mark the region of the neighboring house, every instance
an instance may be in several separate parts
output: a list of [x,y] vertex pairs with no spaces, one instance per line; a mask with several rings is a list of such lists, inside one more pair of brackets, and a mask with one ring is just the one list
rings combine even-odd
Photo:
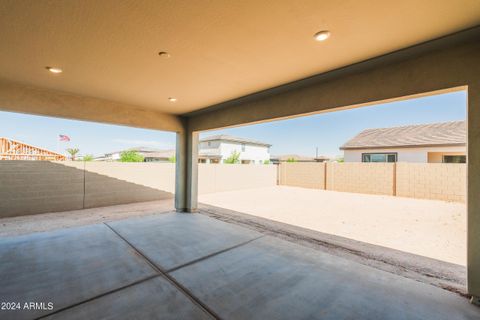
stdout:
[[466,163],[466,121],[454,121],[452,122],[436,123],[386,128],[368,129],[363,131],[343,145],[340,149],[344,151],[344,162],[406,162],[429,163]]
[[150,153],[153,153],[162,151],[163,150],[146,147],[140,147],[142,146],[138,147],[135,147],[123,150],[115,151],[114,152],[106,153],[103,157],[99,157],[98,159],[102,159],[102,161],[115,161],[120,160],[121,156],[122,153],[128,151],[134,151],[144,156],[145,156]]
[[175,150],[171,149],[173,150],[165,150],[157,152],[152,152],[143,154],[145,158],[144,162],[172,162],[175,157]]
[[65,161],[66,157],[63,155],[49,150],[34,146],[23,143],[18,141],[6,138],[0,138],[0,160],[32,160]]
[[242,138],[226,135],[215,135],[200,140],[199,145],[199,163],[222,163],[235,152],[238,152],[240,155],[239,159],[241,164],[262,164],[270,160],[269,148],[272,146],[270,144],[249,139]]
[[315,157],[310,157],[302,156],[294,154],[287,154],[285,155],[281,155],[271,156],[270,161],[274,164],[278,164],[282,162],[326,162],[330,160],[328,157],[322,156]]
[[175,154],[175,150],[163,150],[146,147],[135,147],[124,150],[117,151],[108,153],[103,156],[95,158],[96,161],[116,161],[120,160],[122,152],[129,151],[135,151],[145,157],[144,162],[170,162],[172,158],[173,158]]

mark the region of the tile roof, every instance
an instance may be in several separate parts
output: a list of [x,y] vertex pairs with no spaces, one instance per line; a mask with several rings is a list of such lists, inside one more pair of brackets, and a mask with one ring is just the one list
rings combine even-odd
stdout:
[[255,140],[244,138],[227,135],[214,135],[212,136],[206,137],[200,140],[200,142],[213,141],[221,140],[222,141],[228,141],[241,143],[257,145],[266,146],[270,147],[272,145],[267,143]]
[[369,129],[364,130],[340,147],[341,150],[350,149],[381,148],[390,147],[413,147],[420,146],[453,145],[466,145],[466,121],[453,121],[449,122],[427,124],[403,126],[397,127]]
[[141,153],[161,152],[165,151],[164,150],[155,148],[140,146],[137,147],[133,147],[126,149],[110,152],[105,154],[105,155],[109,155],[117,153],[121,153],[125,151],[135,151]]
[[319,155],[318,157],[311,157],[294,154],[284,154],[282,155],[273,155],[269,158],[272,160],[281,161],[286,161],[290,159],[293,159],[300,162],[309,162],[309,161],[313,162],[317,160],[329,160],[329,157]]
[[175,156],[175,150],[173,149],[169,150],[164,150],[157,152],[150,152],[144,153],[144,157],[147,158],[170,158]]

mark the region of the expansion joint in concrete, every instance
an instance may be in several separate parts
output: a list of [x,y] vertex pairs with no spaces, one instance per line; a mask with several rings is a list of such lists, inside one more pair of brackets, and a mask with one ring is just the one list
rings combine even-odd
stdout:
[[61,308],[58,309],[50,313],[48,313],[37,318],[38,319],[42,319],[51,317],[52,315],[60,313],[67,310],[92,301],[100,298],[117,292],[134,286],[161,276],[160,274],[156,274],[142,279],[121,287],[103,293],[90,298],[68,306]]
[[191,265],[218,255],[234,249],[245,245],[259,239],[264,237],[264,235],[257,237],[241,243],[213,253],[194,260],[179,266],[175,267],[171,269],[167,270],[168,273],[173,272],[184,267]]
[[222,319],[212,310],[198,298],[189,290],[179,283],[172,277],[167,273],[167,271],[157,265],[150,259],[140,250],[137,248],[108,224],[104,222],[104,225],[108,228],[121,239],[129,246],[140,256],[156,271],[160,274],[169,282],[187,297],[195,304],[205,312],[215,319]]

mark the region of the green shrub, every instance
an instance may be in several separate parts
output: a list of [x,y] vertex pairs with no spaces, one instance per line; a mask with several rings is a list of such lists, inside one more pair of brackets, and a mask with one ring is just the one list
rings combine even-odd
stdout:
[[70,154],[72,162],[76,160],[76,156],[79,151],[79,149],[77,148],[69,148],[65,150]]
[[93,155],[88,154],[84,156],[83,156],[82,160],[85,161],[93,161],[94,158]]
[[224,161],[225,164],[236,164],[240,163],[239,156],[240,158],[240,153],[236,151],[233,151],[230,156],[226,159]]
[[144,156],[135,151],[123,151],[120,155],[120,162],[143,162],[144,160]]

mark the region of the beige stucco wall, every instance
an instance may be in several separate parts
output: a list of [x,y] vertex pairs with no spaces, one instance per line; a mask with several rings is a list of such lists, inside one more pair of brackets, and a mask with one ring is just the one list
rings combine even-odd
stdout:
[[445,154],[459,154],[466,155],[466,146],[451,146],[449,147],[429,147],[395,148],[383,148],[347,150],[344,150],[344,158],[345,162],[362,162],[362,153],[397,153],[398,162],[422,163],[433,162],[442,162],[442,156],[433,159],[430,161],[430,153]]
[[[391,195],[424,199],[429,199],[464,202],[466,197],[466,164],[458,164],[427,163],[423,164],[411,163],[316,163],[282,163],[279,167],[279,184],[284,185],[348,192]],[[327,184],[326,189],[324,183],[325,179]]]
[[464,151],[452,152],[428,152],[428,163],[443,163],[443,156],[450,155],[466,155],[466,150],[462,150]]
[[177,115],[163,113],[147,108],[91,97],[84,96],[43,88],[34,87],[17,83],[14,83],[0,79],[0,109],[7,111],[18,112],[38,115],[53,116],[62,118],[91,121],[136,127],[178,132],[183,131],[182,120]]

